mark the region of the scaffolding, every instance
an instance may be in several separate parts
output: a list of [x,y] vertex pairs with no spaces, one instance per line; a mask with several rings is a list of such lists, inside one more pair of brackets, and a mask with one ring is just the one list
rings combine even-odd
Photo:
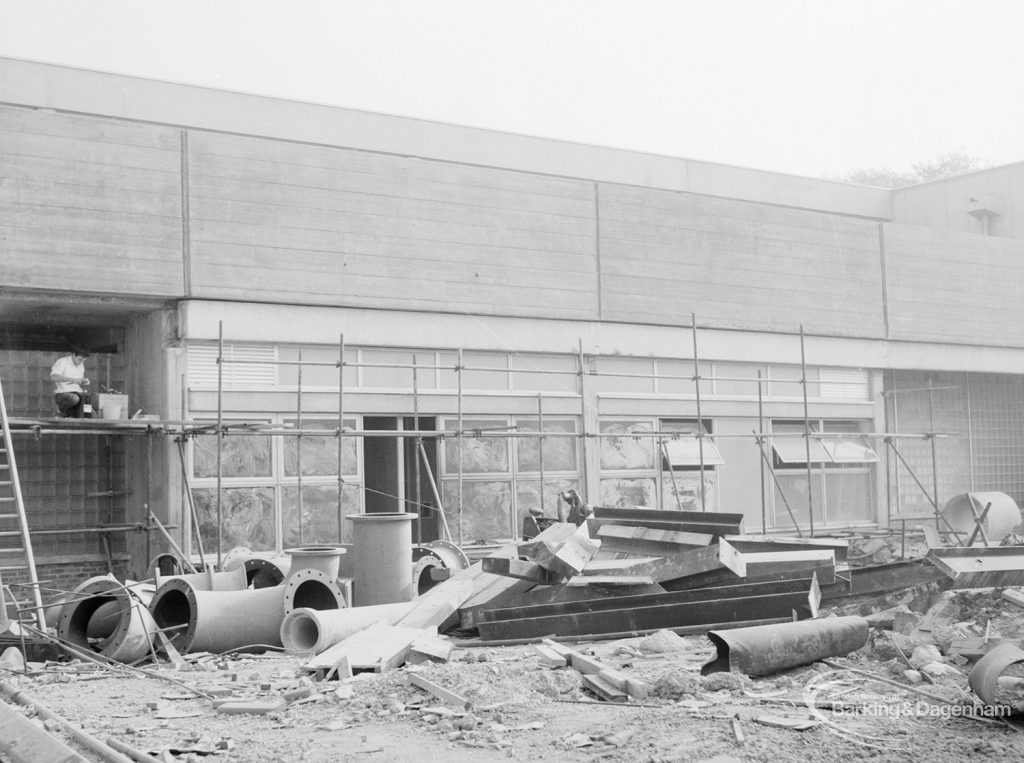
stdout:
[[[507,427],[466,429],[464,415],[464,373],[495,371],[493,367],[465,365],[463,348],[458,349],[455,365],[418,363],[414,352],[412,364],[352,362],[345,359],[345,334],[339,334],[337,361],[303,360],[301,350],[295,360],[253,360],[225,358],[223,323],[218,325],[216,410],[217,458],[216,510],[218,564],[221,554],[223,522],[222,448],[224,436],[276,436],[300,438],[296,451],[298,517],[303,514],[301,437],[338,437],[337,510],[340,530],[343,513],[343,438],[414,438],[414,496],[391,496],[419,514],[425,510],[436,511],[446,540],[461,543],[464,500],[464,469],[463,446],[465,438],[532,438],[537,440],[540,508],[545,511],[544,442],[552,438],[570,438],[579,442],[583,499],[588,501],[589,473],[587,442],[624,436],[620,434],[587,431],[587,377],[651,378],[637,373],[598,371],[587,363],[581,338],[578,343],[576,370],[544,370],[544,374],[569,375],[577,378],[577,395],[580,401],[580,426],[577,432],[545,432],[544,393],[536,393],[537,432],[523,432]],[[884,432],[849,433],[812,431],[804,328],[799,328],[800,376],[796,381],[801,387],[803,429],[801,433],[766,432],[764,413],[764,387],[771,382],[759,370],[756,377],[702,375],[696,315],[692,313],[690,330],[692,342],[693,373],[684,375],[658,374],[657,379],[689,381],[693,384],[697,423],[694,434],[665,430],[629,433],[632,439],[652,438],[657,446],[660,483],[664,462],[669,462],[668,474],[675,488],[675,474],[668,457],[666,442],[688,437],[697,439],[700,509],[707,510],[705,441],[732,437],[753,438],[760,452],[761,484],[761,531],[768,532],[765,474],[780,497],[798,536],[804,535],[797,513],[802,507],[794,507],[787,496],[770,454],[772,440],[798,437],[804,441],[807,494],[806,517],[809,536],[815,536],[812,443],[843,438],[881,441],[909,471],[932,505],[937,525],[942,522],[937,487],[930,496],[897,447],[900,438],[931,441],[932,471],[937,474],[936,440],[956,433],[933,431],[913,434]],[[224,364],[270,364],[297,367],[296,428],[224,423]],[[345,426],[345,370],[364,368],[412,371],[413,431],[353,429]],[[749,382],[757,386],[758,429],[748,434],[714,434],[704,430],[701,391],[701,382]],[[420,395],[418,376],[419,371],[446,371],[456,374],[457,422],[455,430],[420,430]],[[337,426],[333,428],[304,428],[302,373],[303,366],[336,367],[338,374]],[[424,440],[454,441],[457,453],[456,498],[457,535],[451,531],[434,471],[424,448]],[[424,503],[420,493],[422,468],[437,506]],[[508,367],[506,372],[537,373],[537,369]],[[186,436],[212,432],[209,426],[187,432]],[[835,380],[829,384],[858,384],[862,382]],[[193,522],[197,522],[194,504],[190,500]],[[679,490],[672,490],[681,510]]]

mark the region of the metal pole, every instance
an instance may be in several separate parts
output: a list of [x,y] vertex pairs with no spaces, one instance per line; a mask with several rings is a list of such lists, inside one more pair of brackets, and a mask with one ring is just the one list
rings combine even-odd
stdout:
[[302,429],[303,425],[302,416],[302,353],[301,348],[298,352],[297,387],[297,393],[296,422],[297,434],[295,442],[296,448],[297,494],[296,505],[297,511],[298,545],[303,545],[303,511],[304,505],[303,501],[302,468]]
[[545,481],[544,454],[544,422],[542,402],[542,393],[538,393],[537,397],[538,411],[538,449],[539,467],[540,487],[539,491],[540,497],[540,507],[543,515],[545,508],[545,495],[544,491]]
[[[658,440],[659,448],[659,489],[663,483],[662,464],[662,459],[668,463],[670,479],[672,484],[678,510],[682,511],[683,509],[679,492],[671,462],[664,440],[660,436]],[[664,505],[664,499],[661,504]]]
[[217,379],[217,403],[216,456],[217,476],[216,480],[217,556],[217,570],[222,568],[223,524],[222,485],[222,440],[224,436],[223,419],[223,321],[219,321],[218,338]]
[[694,375],[696,398],[697,426],[697,432],[699,451],[699,471],[700,483],[701,511],[706,511],[705,468],[703,441],[704,432],[701,409],[700,377],[696,321],[695,313],[691,313],[693,351],[694,361]]
[[[761,452],[762,458],[759,462],[760,472],[761,511],[762,519],[762,534],[767,534],[767,506],[765,484],[765,464],[766,454],[764,450],[764,443],[762,437],[757,437],[756,442],[758,447]],[[758,369],[757,374],[758,382],[757,386],[758,390],[758,421],[759,425],[758,432],[764,432],[763,390],[762,377],[762,371]]]
[[786,509],[799,537],[803,539],[803,534],[796,519],[784,490],[772,465],[769,461],[763,446],[763,437],[755,433],[755,438],[761,443],[759,448],[762,458],[762,462],[767,468],[773,480],[773,484],[778,490]]
[[934,412],[933,401],[933,380],[929,376],[928,383],[928,402],[929,424],[929,436],[932,465],[933,489],[934,503],[937,514],[939,511],[939,494],[937,464],[937,448],[935,434]]
[[589,463],[587,455],[587,412],[585,388],[585,361],[583,351],[582,337],[578,341],[578,361],[579,387],[581,414],[581,433],[580,446],[582,463],[581,484],[584,503],[589,503]]
[[[416,544],[422,543],[422,527],[423,521],[421,495],[421,482],[420,459],[414,458],[414,497],[418,518],[416,522]],[[413,380],[414,429],[419,433],[420,427],[418,393],[418,384],[417,361],[415,353],[413,353],[413,362],[412,366]],[[417,448],[422,448],[422,437],[417,434],[415,442]]]
[[423,465],[435,500],[438,506],[438,511],[444,531],[446,539],[451,542],[453,540],[444,510],[442,501],[433,472],[424,447],[420,440],[418,449],[419,455],[422,459]]
[[463,491],[464,487],[463,478],[464,470],[463,461],[463,370],[464,364],[463,349],[459,347],[457,361],[457,390],[458,394],[457,401],[458,430],[457,434],[458,472],[458,539],[457,543],[461,545],[463,538],[463,516],[464,496]]
[[187,469],[185,453],[185,442],[184,438],[177,439],[179,458],[182,471],[182,475],[197,543],[197,547],[201,566],[206,569],[205,557],[197,511],[191,489],[190,480]]
[[338,529],[338,542],[342,543],[342,534],[344,525],[343,502],[344,481],[343,474],[343,452],[345,440],[343,435],[344,425],[344,357],[345,346],[344,335],[342,332],[339,336],[339,362],[338,367],[339,371],[338,414],[338,452],[337,456],[338,482],[337,515]]
[[809,534],[814,538],[813,495],[812,470],[810,451],[810,425],[808,403],[804,334],[803,326],[801,323],[800,328],[801,374],[801,381],[805,430],[806,469],[808,494]]

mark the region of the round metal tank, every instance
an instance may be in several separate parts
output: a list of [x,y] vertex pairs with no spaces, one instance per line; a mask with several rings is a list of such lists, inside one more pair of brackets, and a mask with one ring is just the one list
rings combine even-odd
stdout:
[[[976,527],[974,513],[980,516],[987,504],[992,503],[982,524],[989,542],[997,544],[1018,525],[1023,521],[1020,509],[1010,496],[1001,492],[972,492],[955,496],[943,507],[942,514],[952,528],[964,535],[964,541],[970,538]],[[980,535],[975,540],[977,544],[981,542]]]
[[346,518],[353,523],[353,596],[355,605],[362,606],[410,601],[414,594],[410,563],[412,555],[412,520],[419,518],[414,513],[369,513],[350,516]]

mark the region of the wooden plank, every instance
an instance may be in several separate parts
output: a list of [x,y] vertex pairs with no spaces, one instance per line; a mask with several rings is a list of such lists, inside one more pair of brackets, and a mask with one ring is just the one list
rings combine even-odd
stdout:
[[543,644],[534,644],[533,647],[539,659],[541,664],[547,667],[565,667],[568,663],[568,657]]
[[475,580],[482,572],[482,565],[478,562],[465,569],[460,570],[447,580],[437,584],[411,602],[409,610],[395,621],[394,625],[407,628],[423,629],[440,627],[448,618],[452,616],[473,593]]
[[510,577],[528,581],[532,583],[548,585],[564,581],[563,577],[545,569],[540,565],[534,562],[527,562],[517,559],[488,557],[481,560],[483,570],[488,573]]
[[1018,589],[1008,588],[1001,592],[1001,597],[1005,600],[1024,608],[1024,592]]
[[304,669],[311,671],[332,670],[344,657],[352,670],[371,670],[377,672],[384,672],[403,663],[412,645],[426,630],[422,629],[375,624],[345,639],[312,658],[304,665]]
[[467,710],[472,706],[472,703],[464,697],[442,687],[426,678],[418,673],[412,672],[407,674],[409,683],[422,689],[446,703],[462,709]]
[[722,538],[727,541],[738,551],[742,553],[770,551],[781,551],[803,549],[831,549],[834,553],[835,562],[846,563],[848,553],[849,541],[839,538],[808,538],[747,535],[736,535]]
[[628,701],[628,697],[626,693],[610,684],[598,675],[594,674],[584,674],[582,677],[583,687],[598,696],[601,700],[618,703],[624,703]]

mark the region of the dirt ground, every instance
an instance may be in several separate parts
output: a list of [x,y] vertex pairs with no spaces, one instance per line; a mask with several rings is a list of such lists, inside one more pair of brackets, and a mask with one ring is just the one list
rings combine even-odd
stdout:
[[[1024,609],[1002,600],[997,592],[973,591],[903,597],[915,609],[948,615],[951,632],[938,631],[928,640],[875,629],[866,647],[833,663],[862,670],[905,687],[901,688],[817,663],[755,680],[731,673],[700,677],[700,667],[715,651],[705,636],[681,637],[666,631],[648,637],[570,645],[649,685],[649,698],[624,704],[598,701],[582,688],[580,674],[570,668],[545,668],[532,646],[455,646],[450,662],[408,666],[384,673],[362,673],[344,681],[315,681],[303,668],[305,656],[266,653],[262,655],[188,655],[184,670],[165,663],[143,666],[146,675],[123,667],[114,670],[79,661],[29,664],[29,675],[5,670],[0,677],[100,740],[112,737],[165,761],[443,761],[535,760],[586,761],[760,761],[797,760],[960,761],[973,758],[1020,761],[1024,747],[1024,722],[962,716],[962,708],[976,702],[965,677],[970,667],[962,658],[944,654],[942,674],[912,685],[902,673],[909,667],[891,655],[894,640],[911,650],[918,644],[982,634],[1018,636],[1024,632]],[[283,707],[267,714],[218,714],[210,697],[197,696],[193,689],[214,695],[279,701]],[[469,710],[448,705],[407,682],[413,671],[469,701]],[[882,600],[845,603],[839,614],[864,614],[901,600],[892,595]],[[921,690],[947,701],[938,702],[910,691]]]

